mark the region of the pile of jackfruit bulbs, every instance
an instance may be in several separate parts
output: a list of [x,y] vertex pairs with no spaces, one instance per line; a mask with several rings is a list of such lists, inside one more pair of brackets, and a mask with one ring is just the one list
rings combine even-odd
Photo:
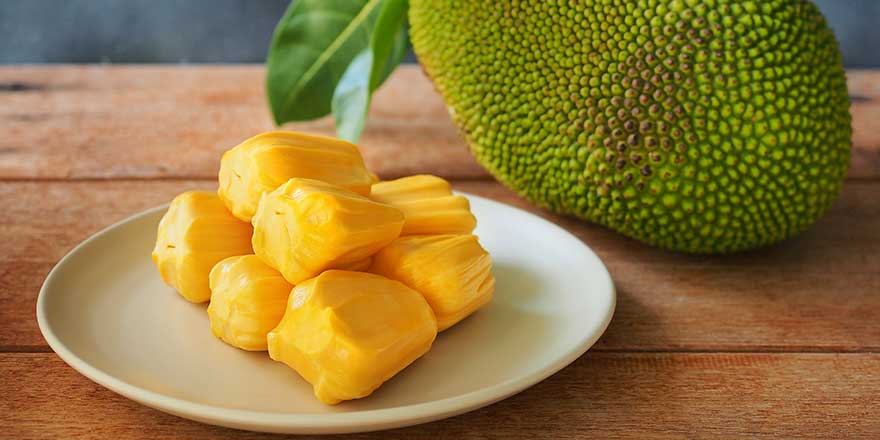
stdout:
[[293,132],[276,131],[260,134],[227,151],[221,159],[218,192],[190,191],[175,197],[160,222],[152,256],[164,281],[192,303],[210,302],[207,309],[212,333],[231,346],[250,351],[267,351],[272,359],[285,363],[311,384],[318,399],[328,404],[365,397],[429,350],[437,335],[491,301],[494,288],[491,258],[472,233],[477,223],[466,198],[452,193],[448,182],[436,176],[419,175],[381,182],[367,170],[357,146],[342,140]]

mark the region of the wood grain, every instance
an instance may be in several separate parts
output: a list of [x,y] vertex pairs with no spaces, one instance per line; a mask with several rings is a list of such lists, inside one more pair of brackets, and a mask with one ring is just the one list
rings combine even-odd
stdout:
[[[4,135],[0,140],[0,178],[115,178],[216,177],[221,153],[257,133],[274,129],[263,93],[263,66],[0,66],[0,83],[22,83],[33,87],[19,92],[0,93],[0,126]],[[428,169],[434,174],[459,178],[487,177],[486,172],[476,164],[449,118],[445,107],[429,81],[415,67],[405,67],[397,71],[375,97],[368,127],[360,143],[368,166],[384,177],[412,174]],[[332,120],[325,119],[288,125],[287,128],[331,135],[334,131]]]
[[[654,249],[603,228],[538,210],[494,182],[468,181],[454,184],[459,189],[488,197],[535,212],[563,226],[592,247],[607,264],[618,289],[619,301],[614,321],[597,346],[597,350],[730,351],[880,351],[880,327],[875,324],[880,313],[880,227],[879,182],[848,182],[837,204],[811,231],[779,245],[740,255],[721,257],[689,256]],[[19,351],[45,344],[33,320],[35,299],[45,274],[70,248],[103,227],[139,211],[163,203],[186,189],[213,189],[213,181],[171,181],[0,182],[0,200],[12,200],[0,214],[0,240],[7,250],[0,255],[0,349]]]
[[[724,438],[880,438],[880,224],[880,71],[848,71],[854,129],[852,166],[841,196],[830,212],[806,233],[778,245],[738,255],[719,257],[691,256],[657,250],[603,228],[540,210],[491,180],[468,153],[433,86],[414,65],[399,69],[376,97],[362,145],[369,166],[386,178],[425,171],[456,179],[455,188],[530,210],[564,227],[592,247],[608,266],[618,291],[618,308],[608,331],[588,354],[546,381],[510,399],[469,414],[421,426],[351,438]],[[45,345],[34,320],[36,294],[48,270],[73,246],[101,228],[144,209],[166,202],[186,189],[213,189],[219,154],[252,134],[272,128],[262,91],[263,68],[258,66],[0,66],[0,84],[13,84],[0,93],[0,297],[0,438],[271,438],[191,422],[148,409],[96,385],[67,366]],[[293,129],[332,134],[332,121],[325,119],[288,126]]]
[[850,178],[877,179],[880,175],[880,130],[878,126],[880,119],[880,70],[852,70],[847,72],[848,86],[851,98],[851,108],[853,132],[853,147],[851,165],[849,174]]
[[[509,399],[471,413],[429,424],[383,432],[345,436],[354,439],[457,439],[518,438],[541,439],[582,438],[862,438],[880,438],[880,354],[632,354],[591,352],[545,381]],[[0,421],[8,438],[21,440],[51,438],[103,439],[112,438],[262,439],[279,437],[209,426],[167,415],[120,397],[79,375],[53,354],[0,353],[0,375],[5,397],[0,402]]]
[[[22,85],[14,91],[0,92],[0,174],[0,178],[102,179],[113,178],[207,178],[216,175],[220,153],[250,136],[273,127],[262,90],[264,70],[259,66],[10,66],[0,67],[0,83]],[[426,171],[459,180],[489,177],[474,161],[449,118],[443,102],[417,66],[403,66],[376,95],[368,126],[361,143],[368,165],[386,178]],[[854,149],[850,177],[862,179],[880,179],[880,132],[875,127],[880,115],[880,71],[852,70],[848,74],[852,104]],[[332,135],[332,121],[327,119],[287,125],[288,128]]]

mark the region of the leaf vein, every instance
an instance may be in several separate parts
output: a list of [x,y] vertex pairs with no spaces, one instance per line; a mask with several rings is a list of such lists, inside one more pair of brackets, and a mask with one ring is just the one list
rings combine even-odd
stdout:
[[291,100],[295,98],[300,92],[312,79],[328,60],[342,45],[353,32],[358,29],[381,0],[369,0],[368,2],[326,49],[322,51],[318,58],[300,78],[285,98],[283,107],[287,107],[291,104]]

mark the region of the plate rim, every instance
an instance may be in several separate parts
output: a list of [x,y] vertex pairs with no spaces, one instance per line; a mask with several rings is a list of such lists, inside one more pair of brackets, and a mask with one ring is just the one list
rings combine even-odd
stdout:
[[168,203],[142,211],[118,221],[94,233],[67,252],[53,267],[41,285],[36,304],[37,323],[42,335],[52,350],[68,365],[94,382],[120,395],[155,409],[196,421],[232,428],[281,433],[322,434],[363,432],[403,427],[437,420],[461,414],[490,405],[520,392],[546,379],[572,363],[589,350],[604,333],[612,319],[616,308],[617,292],[607,267],[590,246],[573,234],[555,223],[523,209],[488,198],[460,191],[455,191],[473,200],[518,211],[535,218],[580,244],[587,256],[593,260],[601,270],[601,279],[595,280],[607,295],[604,314],[598,325],[562,356],[530,374],[455,396],[432,401],[380,409],[324,414],[269,412],[219,407],[170,396],[133,385],[88,363],[67,347],[53,331],[46,315],[45,302],[49,286],[62,268],[84,248],[102,236],[128,224],[168,208]]

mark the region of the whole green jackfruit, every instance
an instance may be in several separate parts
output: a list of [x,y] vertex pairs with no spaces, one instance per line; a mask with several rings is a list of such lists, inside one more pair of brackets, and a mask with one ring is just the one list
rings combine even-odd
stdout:
[[818,9],[807,0],[734,1],[730,0],[616,0],[554,1],[410,0],[411,40],[421,63],[443,97],[477,159],[502,182],[539,205],[604,225],[629,236],[668,249],[698,253],[721,253],[739,251],[776,242],[805,230],[825,212],[839,191],[850,161],[851,127],[845,76],[836,40]]

